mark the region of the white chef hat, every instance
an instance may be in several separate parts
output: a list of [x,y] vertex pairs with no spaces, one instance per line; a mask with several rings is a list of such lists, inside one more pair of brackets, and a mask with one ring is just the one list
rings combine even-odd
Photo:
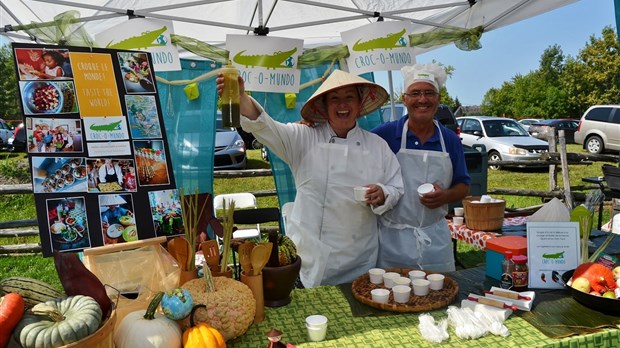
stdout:
[[435,63],[430,63],[428,64],[416,64],[412,66],[404,66],[401,70],[403,77],[405,90],[414,83],[419,82],[424,82],[432,84],[438,92],[445,83],[447,79],[447,75],[443,67]]

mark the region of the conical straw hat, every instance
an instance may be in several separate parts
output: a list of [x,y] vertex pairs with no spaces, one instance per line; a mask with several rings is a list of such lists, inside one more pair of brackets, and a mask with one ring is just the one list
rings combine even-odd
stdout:
[[114,195],[103,195],[99,198],[101,207],[102,206],[120,205],[128,203],[127,202],[127,201],[120,196],[116,194],[112,194]]
[[322,84],[308,100],[301,109],[301,114],[304,119],[314,122],[322,123],[327,121],[327,111],[325,107],[324,98],[325,94],[336,89],[348,86],[356,86],[360,92],[362,103],[361,111],[359,116],[363,116],[376,110],[382,106],[388,100],[388,93],[383,87],[358,76],[339,70],[334,70],[331,74]]

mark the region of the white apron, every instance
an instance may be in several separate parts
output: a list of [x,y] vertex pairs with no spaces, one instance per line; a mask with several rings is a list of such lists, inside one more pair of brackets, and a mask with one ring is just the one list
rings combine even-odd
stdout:
[[443,152],[411,149],[406,148],[408,124],[408,119],[404,125],[402,135],[401,148],[396,155],[400,163],[402,170],[405,192],[396,206],[385,214],[380,220],[380,248],[378,266],[382,268],[417,268],[440,272],[446,272],[455,270],[450,231],[445,219],[448,209],[448,204],[435,209],[430,209],[421,204],[416,188],[423,183],[437,183],[443,188],[450,187],[452,176],[452,164],[440,129],[436,121],[434,122],[439,134]]
[[318,143],[316,148],[305,155],[311,157],[302,161],[302,167],[298,170],[309,171],[313,174],[304,182],[297,182],[297,195],[290,217],[287,217],[287,233],[295,243],[302,260],[300,279],[305,287],[315,287],[321,285],[333,285],[350,282],[371,268],[375,267],[378,253],[378,230],[376,216],[366,204],[361,204],[354,200],[353,187],[375,182],[379,175],[383,173],[368,151],[361,150],[360,143],[334,138],[331,143]]

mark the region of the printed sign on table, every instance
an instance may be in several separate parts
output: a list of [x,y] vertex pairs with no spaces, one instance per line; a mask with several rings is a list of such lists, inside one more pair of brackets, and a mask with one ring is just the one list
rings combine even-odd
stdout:
[[404,66],[415,64],[415,56],[413,53],[413,48],[409,46],[409,41],[408,34],[412,29],[412,24],[404,21],[391,21],[389,22],[379,22],[373,23],[341,33],[342,40],[348,47],[350,55],[346,58],[349,71],[353,74],[359,75],[368,72],[392,70],[398,70]]
[[563,288],[563,283],[561,277],[565,272],[576,268],[579,264],[580,252],[580,239],[579,226],[578,222],[527,222],[527,243],[529,274],[529,280],[528,284],[529,288]]
[[292,93],[299,92],[300,76],[300,71],[297,67],[298,58],[303,48],[303,40],[273,37],[238,35],[227,35],[226,45],[231,61],[239,70],[241,75],[245,82],[245,87],[247,91]]

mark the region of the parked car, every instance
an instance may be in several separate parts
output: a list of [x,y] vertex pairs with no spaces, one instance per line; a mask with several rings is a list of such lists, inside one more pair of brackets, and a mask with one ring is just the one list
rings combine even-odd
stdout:
[[8,125],[8,123],[2,119],[0,119],[0,148],[4,148],[7,147],[8,142],[9,138],[13,136],[13,128]]
[[[438,109],[434,117],[440,122],[447,128],[452,130],[458,135],[460,132],[456,119],[449,107],[443,104],[440,104]],[[401,118],[407,111],[405,106],[401,103],[394,104],[395,110],[395,116],[393,119],[392,114],[391,105],[386,105],[382,106],[380,110],[383,122],[388,122],[392,120],[396,120]]]
[[214,156],[214,170],[240,169],[245,169],[247,160],[245,142],[234,127],[223,127],[221,116],[218,111],[216,122],[216,130]]
[[14,152],[27,152],[27,146],[26,131],[23,123],[21,123],[13,130],[13,136],[8,140],[8,144],[7,149]]
[[539,119],[528,118],[524,119],[518,120],[519,123],[523,125],[525,129],[529,131],[529,126],[534,123],[536,123],[542,121],[542,119]]
[[600,154],[608,150],[620,150],[620,105],[596,105],[587,109],[580,120],[577,130],[574,135],[574,139],[577,144],[582,144],[584,149],[593,154]]
[[[524,129],[522,125],[513,119],[487,116],[464,116],[457,119],[460,126],[461,132],[460,136],[463,144],[471,147],[476,144],[481,144],[485,146],[488,154],[488,161],[517,161],[534,161],[539,159],[544,152],[548,152],[548,142],[533,137]],[[489,168],[493,170],[501,169],[501,165],[490,165]]]
[[528,132],[533,136],[540,139],[549,141],[548,140],[551,133],[554,132],[557,140],[558,130],[564,130],[565,138],[567,144],[575,143],[574,138],[574,133],[576,132],[579,122],[578,120],[570,119],[550,119],[548,120],[542,120],[536,123],[532,123],[529,127]]

